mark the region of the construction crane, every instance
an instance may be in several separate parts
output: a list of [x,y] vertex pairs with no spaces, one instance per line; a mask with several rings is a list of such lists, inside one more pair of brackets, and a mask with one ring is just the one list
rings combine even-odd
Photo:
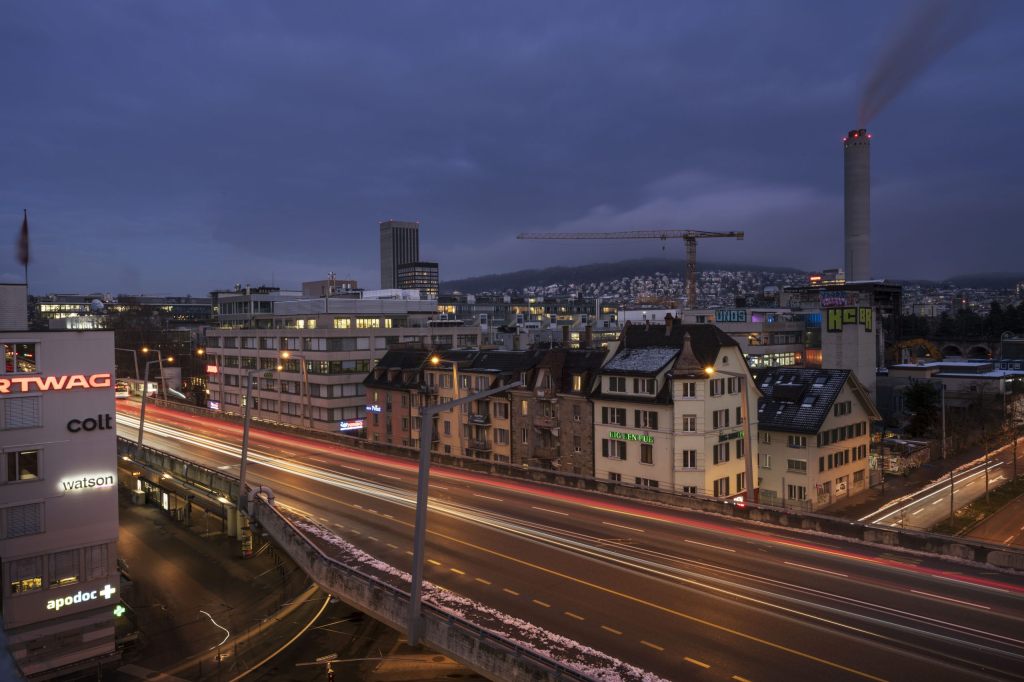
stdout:
[[696,260],[697,240],[705,238],[719,238],[726,237],[740,240],[744,239],[744,232],[740,231],[721,232],[667,229],[665,230],[609,232],[576,232],[524,233],[517,235],[517,239],[562,239],[659,239],[663,241],[670,239],[681,239],[685,241],[687,261],[686,266],[686,284],[687,310],[693,310],[696,306]]

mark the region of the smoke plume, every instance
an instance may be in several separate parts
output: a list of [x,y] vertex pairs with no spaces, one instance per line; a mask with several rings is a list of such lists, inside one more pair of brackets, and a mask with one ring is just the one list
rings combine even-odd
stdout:
[[989,3],[960,0],[921,0],[914,3],[905,21],[882,52],[877,64],[865,84],[859,110],[859,127],[864,127],[894,98],[907,87],[935,61],[983,25],[991,7]]

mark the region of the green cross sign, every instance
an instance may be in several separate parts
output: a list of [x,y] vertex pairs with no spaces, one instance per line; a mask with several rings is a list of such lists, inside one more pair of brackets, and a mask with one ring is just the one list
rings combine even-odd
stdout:
[[122,604],[118,604],[113,611],[114,615],[119,618],[127,611]]

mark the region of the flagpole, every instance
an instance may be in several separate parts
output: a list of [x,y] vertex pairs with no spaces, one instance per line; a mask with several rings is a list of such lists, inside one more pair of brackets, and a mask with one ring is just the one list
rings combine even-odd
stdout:
[[26,291],[26,296],[28,293],[28,267],[29,259],[28,254],[27,231],[27,209],[23,209],[23,227],[24,251],[23,263],[24,269],[24,276]]

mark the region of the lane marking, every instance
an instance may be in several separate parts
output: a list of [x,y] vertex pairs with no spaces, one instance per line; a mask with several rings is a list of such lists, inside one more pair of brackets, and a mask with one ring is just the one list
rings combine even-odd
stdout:
[[501,498],[485,495],[474,493],[473,496],[475,497],[501,502],[505,501]]
[[536,510],[544,511],[550,513],[566,516],[569,516],[569,513],[558,511],[540,507],[534,506],[532,508]]
[[736,675],[732,675],[731,679],[736,681],[737,682],[752,682],[746,678]]
[[431,482],[431,487],[434,488],[447,491],[449,487],[439,485],[432,483]]
[[380,477],[392,479],[401,481],[405,480],[400,477],[387,474],[380,473],[376,474]]
[[319,457],[310,456],[308,459],[319,462],[324,463],[328,463],[328,460]]
[[1011,534],[1010,536],[1003,541],[1003,544],[1009,544],[1013,538],[1014,538],[1015,534]]
[[374,541],[379,541],[378,538],[377,538],[373,536],[367,536],[369,540]]
[[320,520],[326,523],[330,521],[327,518],[320,516],[319,519]]
[[632,527],[624,525],[604,521],[603,524],[606,525],[619,528],[641,533],[645,533],[645,530]]
[[658,651],[664,651],[664,647],[659,646],[659,645],[648,642],[644,640],[639,641],[641,644]]
[[622,631],[612,628],[608,626],[602,625],[601,628],[613,634],[618,635],[623,635]]
[[941,503],[945,501],[942,499],[938,499],[933,502],[932,503],[933,506]]
[[569,611],[563,611],[564,615],[569,616],[569,617],[580,621],[584,621],[585,619],[584,617]]
[[344,529],[345,527],[345,526],[341,524],[336,522],[334,525],[339,528]]
[[829,570],[806,565],[785,561],[784,563],[788,565],[804,569],[837,576],[847,578],[850,577],[846,574]]
[[915,511],[911,514],[912,516],[917,515],[921,513],[926,510],[923,508],[922,508]]
[[688,657],[684,657],[683,660],[690,663],[700,667],[706,669],[710,668],[710,665],[701,661]]
[[392,549],[398,549],[398,546],[390,543],[387,543],[387,547],[391,548]]
[[454,568],[450,568],[449,571],[460,575],[465,575],[465,571],[463,571],[459,569]]
[[432,559],[427,559],[427,562],[433,565],[440,566],[441,564],[440,562]]
[[973,603],[931,593],[924,592],[913,589],[909,591],[920,595],[943,600],[969,606],[986,610],[991,610],[991,608],[987,606]]
[[406,549],[405,554],[412,556],[413,556],[413,552]]
[[481,583],[485,585],[490,585],[493,584],[489,581],[485,579],[479,578],[475,578],[475,581]]
[[735,549],[723,547],[706,543],[696,541],[692,540],[684,540],[688,543],[724,551],[735,553]]
[[362,469],[358,467],[351,466],[340,463],[336,465],[339,466],[343,468],[355,471],[362,471]]
[[540,600],[534,599],[533,598],[532,602],[545,608],[550,608],[551,605],[547,603]]
[[508,588],[503,588],[503,591],[510,594],[514,596],[519,596],[520,593],[515,591]]

